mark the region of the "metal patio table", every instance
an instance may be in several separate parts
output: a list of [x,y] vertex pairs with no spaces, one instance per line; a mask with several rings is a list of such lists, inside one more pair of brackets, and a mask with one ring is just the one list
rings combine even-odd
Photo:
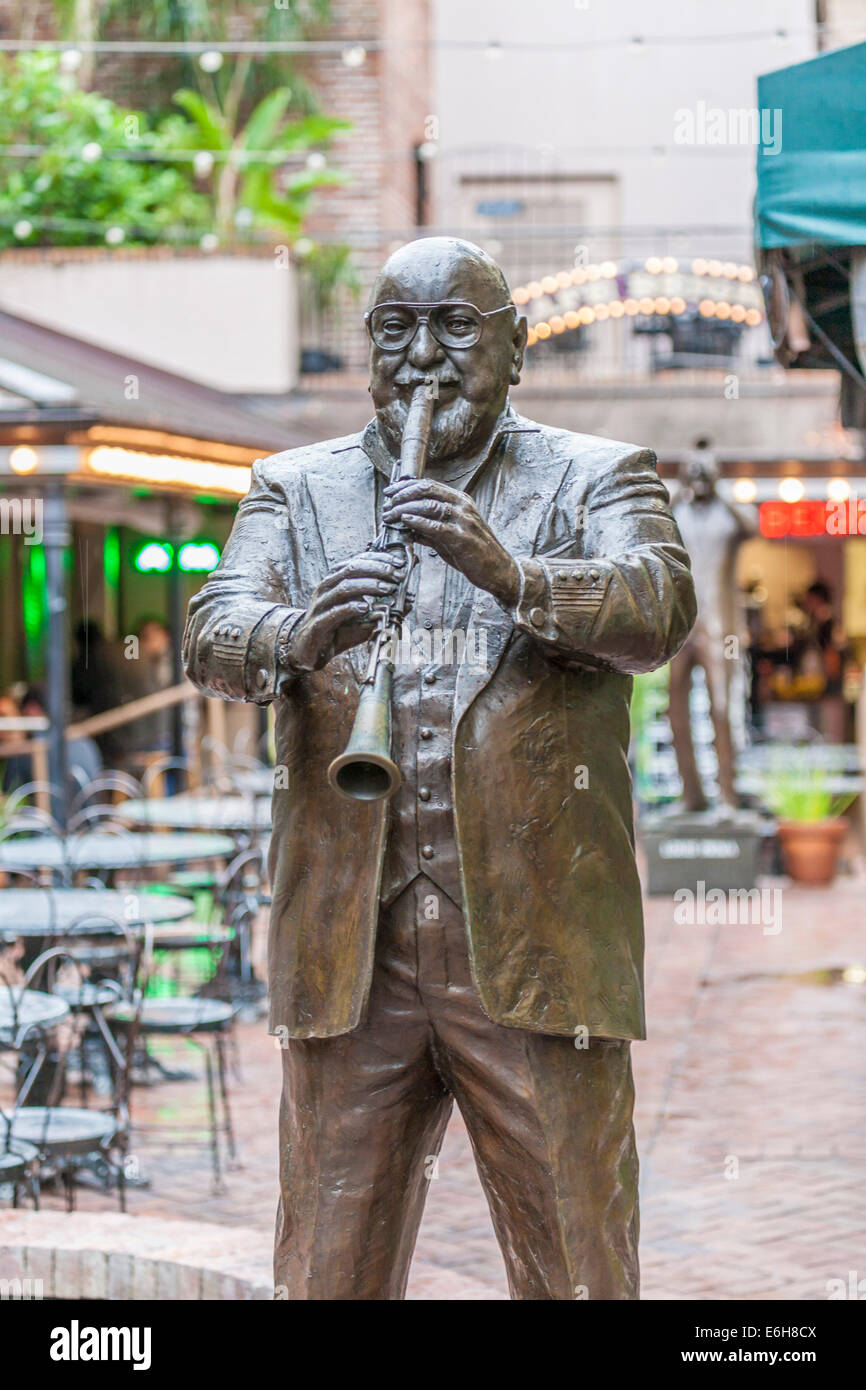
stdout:
[[13,873],[17,870],[32,872],[42,869],[76,872],[87,870],[111,871],[160,865],[173,865],[203,860],[230,858],[235,850],[235,842],[226,835],[178,832],[158,833],[129,832],[117,834],[95,831],[62,840],[48,836],[29,836],[0,843],[0,870]]
[[188,899],[180,896],[136,891],[57,886],[50,888],[4,888],[0,894],[0,941],[10,941],[20,938],[51,938],[76,933],[87,934],[89,922],[103,929],[111,923],[132,928],[144,925],[158,926],[165,923],[180,921],[190,916],[191,906]]
[[70,1011],[69,1004],[60,997],[37,990],[24,989],[20,986],[9,986],[0,984],[0,1046],[14,1046],[25,1032],[53,1027],[67,1017]]
[[275,767],[262,767],[264,768],[236,771],[231,774],[231,780],[241,793],[251,794],[257,797],[270,797],[274,789],[274,782],[276,771]]
[[185,830],[233,831],[249,833],[271,829],[271,806],[266,798],[250,796],[205,797],[185,794],[173,797],[126,801],[119,804],[116,813],[119,819],[128,820],[138,826],[154,826]]

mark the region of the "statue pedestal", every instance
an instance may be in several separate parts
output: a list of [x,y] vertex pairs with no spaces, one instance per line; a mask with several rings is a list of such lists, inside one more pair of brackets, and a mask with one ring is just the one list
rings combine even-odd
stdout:
[[706,889],[750,889],[755,887],[765,822],[753,812],[726,809],[690,812],[675,808],[646,814],[639,823],[639,835],[647,856],[648,868],[647,892],[651,895],[670,895],[680,888],[694,889],[700,881]]

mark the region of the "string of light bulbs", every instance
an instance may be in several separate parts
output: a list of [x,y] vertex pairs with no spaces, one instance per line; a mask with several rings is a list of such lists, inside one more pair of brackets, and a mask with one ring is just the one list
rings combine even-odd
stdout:
[[622,47],[635,51],[651,48],[669,48],[770,41],[785,44],[794,38],[813,38],[817,36],[862,36],[864,29],[849,29],[824,21],[803,29],[779,28],[739,32],[663,35],[642,34],[590,37],[565,41],[414,37],[405,39],[361,38],[357,39],[213,40],[148,40],[22,39],[0,38],[0,51],[17,52],[44,50],[105,54],[200,56],[211,54],[262,57],[284,54],[337,56],[348,66],[361,66],[368,54],[417,48],[447,51],[479,52],[492,59],[506,52],[582,53],[593,50]]
[[[638,316],[680,317],[696,306],[700,318],[727,321],[750,328],[759,327],[765,316],[755,303],[741,303],[738,299],[738,286],[752,286],[756,278],[753,267],[735,262],[697,257],[683,267],[677,258],[652,256],[642,261],[615,262],[610,260],[558,272],[514,289],[512,298],[519,307],[580,287],[618,280],[634,271],[642,271],[652,276],[670,276],[687,273],[710,282],[706,292],[693,305],[681,294],[669,289],[667,294],[641,295],[620,292],[612,297],[563,309],[531,324],[527,342],[528,348],[557,335],[600,322]],[[714,289],[713,281],[728,281],[724,292]]]
[[[325,154],[314,151],[304,156],[297,151],[234,147],[228,150],[210,147],[167,149],[136,148],[132,146],[104,148],[96,141],[89,141],[79,146],[70,147],[16,142],[0,143],[0,158],[29,159],[51,154],[93,162],[101,157],[138,162],[204,162],[208,165],[196,173],[208,174],[214,163],[231,163],[240,165],[252,162],[278,165],[302,158],[309,168],[324,168],[327,161]],[[754,150],[752,145],[653,145],[589,146],[572,150],[559,148],[554,152],[561,161],[576,153],[582,158],[618,155],[666,157],[670,155],[705,158],[718,157],[740,158]],[[441,149],[436,142],[430,141],[414,149],[386,151],[376,157],[392,162],[436,159],[442,163],[450,159],[466,159],[466,151],[459,147]],[[519,153],[543,158],[546,153],[523,146]]]
[[[748,235],[748,227],[736,225],[714,225],[709,226],[699,225],[683,227],[627,226],[583,228],[565,227],[534,227],[532,231],[534,239],[541,239],[546,235],[561,237],[590,236],[596,239],[606,236],[628,237],[633,235],[645,240],[652,234],[682,237],[742,237]],[[103,228],[115,224],[102,220],[42,216],[35,213],[31,219],[34,225],[54,226],[59,229],[84,230],[90,227]],[[366,234],[369,245],[376,245],[405,235],[404,228],[382,229],[371,227]],[[439,229],[429,228],[428,235],[455,235],[455,229],[449,225]],[[17,219],[0,213],[0,225],[11,225]],[[506,236],[509,229],[496,228],[497,237]],[[185,231],[182,226],[159,229]],[[130,224],[128,231],[145,224]],[[318,237],[320,241],[329,239],[323,235]],[[355,230],[354,236],[363,235]],[[263,239],[268,240],[267,235],[263,233]],[[330,239],[339,240],[336,235]]]
[[88,141],[82,145],[68,148],[42,144],[0,144],[0,157],[28,159],[48,154],[94,163],[103,157],[111,160],[141,162],[199,162],[201,175],[209,173],[215,163],[223,162],[241,165],[248,163],[288,163],[302,159],[307,167],[314,170],[324,168],[327,162],[324,154],[315,152],[305,155],[294,151],[234,148],[227,150],[215,148],[188,148],[165,150],[129,147],[104,149],[97,141]]

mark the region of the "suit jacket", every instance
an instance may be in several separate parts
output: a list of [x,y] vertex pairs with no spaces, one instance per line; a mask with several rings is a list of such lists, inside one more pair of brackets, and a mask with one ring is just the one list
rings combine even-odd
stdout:
[[[484,590],[475,589],[471,625],[486,627],[487,667],[463,663],[457,673],[451,732],[451,778],[465,917],[474,979],[486,1013],[500,1024],[538,1031],[629,1039],[644,1037],[642,905],[634,855],[631,784],[627,761],[631,675],[667,663],[686,638],[696,613],[689,562],[649,449],[536,425],[511,415],[523,432],[503,433],[489,463],[499,471],[488,522],[521,568],[521,596],[512,612]],[[365,548],[375,535],[373,464],[359,434],[276,455],[257,464],[220,564],[191,603],[184,642],[186,673],[203,691],[263,703],[276,699],[276,760],[288,769],[288,788],[275,791],[271,851],[270,1026],[297,1037],[327,1037],[351,1031],[363,1017],[372,972],[388,805],[346,802],[329,787],[326,768],[348,741],[368,647],[353,648],[317,671],[286,677],[277,668],[277,640],[303,611],[315,586],[335,565]]]

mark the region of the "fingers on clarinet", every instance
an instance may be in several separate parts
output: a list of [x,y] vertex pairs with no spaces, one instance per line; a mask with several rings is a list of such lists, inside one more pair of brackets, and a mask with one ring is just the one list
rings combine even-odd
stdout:
[[405,552],[401,550],[397,552],[368,552],[349,561],[343,568],[344,574],[377,576],[381,574],[392,574],[399,571],[405,564]]
[[397,581],[387,578],[373,579],[367,578],[353,578],[342,582],[339,587],[332,591],[331,600],[332,605],[337,606],[350,602],[372,599],[393,594],[397,588]]
[[334,628],[346,625],[364,626],[375,622],[375,615],[371,613],[366,602],[360,601],[343,604],[333,609],[329,617]]
[[390,551],[386,550],[378,550],[364,553],[363,559],[373,559],[386,562],[390,566],[401,566],[405,564],[405,552],[401,550]]
[[398,518],[420,516],[432,516],[443,517],[451,512],[452,506],[450,500],[437,498],[418,498],[411,501],[400,499],[391,504],[388,510],[388,515]]
[[342,587],[347,596],[358,594],[364,596],[372,594],[391,593],[398,587],[399,581],[396,575],[384,573],[375,576],[365,577],[355,577],[346,581]]
[[445,501],[453,500],[456,491],[444,484],[428,479],[403,479],[387,486],[384,490],[384,497],[398,497],[402,500],[412,497],[428,497],[435,498]]
[[344,571],[353,577],[368,576],[373,578],[390,576],[402,569],[405,564],[405,558],[402,551],[397,554],[391,554],[384,552],[372,552],[347,563]]
[[395,510],[393,516],[388,518],[389,522],[403,524],[411,530],[424,530],[441,519],[439,511],[423,510],[416,508],[401,510]]
[[395,582],[402,569],[402,565],[396,564],[390,557],[382,555],[378,559],[360,558],[350,561],[327,577],[322,586],[325,592],[344,588],[347,584],[358,583],[368,587],[371,581],[380,581]]

